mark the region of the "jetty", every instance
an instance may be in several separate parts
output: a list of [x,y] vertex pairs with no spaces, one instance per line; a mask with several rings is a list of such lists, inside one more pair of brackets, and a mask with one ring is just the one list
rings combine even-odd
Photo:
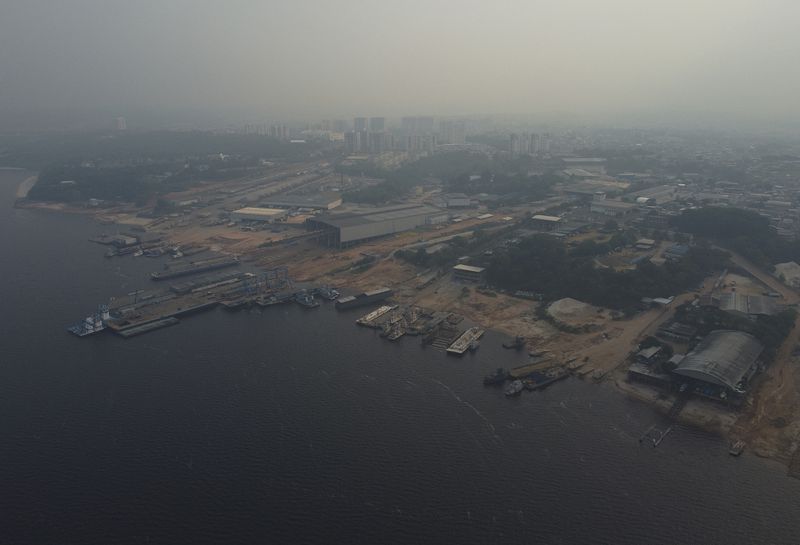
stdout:
[[357,325],[373,328],[380,328],[379,319],[389,312],[397,308],[397,305],[383,305],[377,309],[363,316],[356,320]]
[[462,355],[484,334],[485,330],[478,327],[471,327],[460,336],[447,348],[446,352],[450,354]]

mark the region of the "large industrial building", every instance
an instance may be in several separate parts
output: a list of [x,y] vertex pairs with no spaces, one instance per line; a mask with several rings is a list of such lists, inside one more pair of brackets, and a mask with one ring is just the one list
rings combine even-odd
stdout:
[[286,217],[288,213],[287,210],[269,208],[247,207],[231,212],[231,219],[234,221],[275,222]]
[[596,198],[591,201],[590,208],[590,212],[607,216],[616,217],[622,217],[636,211],[637,208],[635,204],[608,199],[600,199]]
[[337,247],[347,247],[373,239],[413,229],[418,227],[446,222],[449,218],[448,213],[432,206],[424,205],[399,205],[352,212],[329,213],[310,218],[306,221],[310,229],[322,231],[323,235],[321,239],[325,245]]
[[452,267],[453,278],[456,280],[460,280],[480,283],[484,281],[485,268],[481,267],[473,266],[463,264],[459,264]]
[[763,345],[753,336],[740,331],[718,330],[712,332],[701,341],[694,350],[685,357],[673,372],[679,375],[721,388],[720,392],[742,394],[747,380],[756,372],[756,363],[763,349]]
[[273,208],[303,208],[313,210],[329,210],[337,207],[342,204],[342,198],[340,193],[332,192],[328,193],[309,195],[276,195],[268,198],[262,201],[263,205]]
[[719,295],[719,308],[724,311],[746,316],[754,317],[760,315],[774,315],[778,313],[779,308],[774,299],[770,297],[753,295],[747,295],[736,292],[724,293]]

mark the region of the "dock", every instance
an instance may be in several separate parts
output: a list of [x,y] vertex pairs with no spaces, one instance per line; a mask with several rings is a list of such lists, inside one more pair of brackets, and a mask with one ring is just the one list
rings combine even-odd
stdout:
[[524,378],[532,373],[539,372],[555,366],[557,364],[551,359],[544,360],[513,368],[509,372],[509,376],[514,379]]
[[446,352],[450,354],[462,355],[484,334],[485,330],[477,327],[472,327],[467,330],[459,337],[447,348]]
[[194,262],[183,266],[167,267],[165,270],[151,273],[152,280],[162,280],[169,279],[227,267],[238,266],[240,263],[238,257],[223,257],[221,258],[213,258]]
[[170,317],[130,327],[116,331],[116,333],[125,338],[128,338],[166,327],[178,324],[179,320],[174,317]]
[[377,309],[363,316],[356,320],[357,325],[374,328],[379,328],[380,324],[376,321],[389,312],[397,308],[397,305],[383,305]]
[[566,379],[569,375],[569,373],[565,371],[561,370],[556,372],[546,373],[535,372],[528,375],[523,381],[526,390],[533,391],[543,389],[555,382]]

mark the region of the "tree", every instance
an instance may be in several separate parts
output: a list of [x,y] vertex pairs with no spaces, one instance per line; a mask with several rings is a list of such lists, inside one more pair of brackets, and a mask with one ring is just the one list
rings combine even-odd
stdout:
[[618,222],[612,218],[613,219],[608,219],[604,224],[604,229],[607,231],[616,231],[619,227]]

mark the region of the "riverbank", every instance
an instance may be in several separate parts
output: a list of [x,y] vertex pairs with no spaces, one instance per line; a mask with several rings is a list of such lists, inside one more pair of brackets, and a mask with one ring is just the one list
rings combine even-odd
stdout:
[[21,199],[26,198],[31,189],[36,183],[38,176],[34,174],[25,179],[18,187],[16,191],[16,198]]
[[[646,336],[651,335],[672,316],[672,308],[697,296],[693,293],[682,294],[668,307],[641,312],[630,318],[622,319],[611,311],[588,306],[580,312],[565,302],[552,308],[560,320],[576,327],[588,323],[591,327],[580,333],[563,332],[555,325],[537,317],[538,302],[478,288],[474,285],[454,282],[446,269],[430,285],[420,286],[420,270],[395,256],[394,251],[430,234],[410,232],[345,250],[326,249],[311,239],[263,247],[262,242],[273,235],[271,230],[247,232],[227,226],[180,225],[180,220],[171,220],[176,223],[157,227],[175,245],[192,243],[208,245],[217,251],[237,254],[245,261],[263,269],[287,264],[293,280],[332,285],[351,291],[363,291],[385,285],[394,289],[397,303],[417,306],[436,311],[457,313],[479,326],[511,337],[524,336],[528,352],[544,352],[558,365],[581,361],[587,380],[607,381],[625,395],[640,399],[663,412],[665,401],[657,395],[625,382],[624,375],[628,356]],[[800,423],[800,404],[795,403],[796,390],[784,360],[779,360],[766,374],[743,409],[737,412],[705,402],[691,403],[680,417],[682,421],[730,440],[742,438],[761,456],[788,464],[796,448],[795,423]],[[27,202],[26,207],[88,215],[99,221],[118,212],[120,217],[133,218],[127,207],[103,210],[71,207],[58,204]],[[714,283],[716,276],[706,280],[701,292]],[[772,387],[777,381],[782,385],[777,391]],[[365,256],[374,256],[374,261],[365,261]],[[118,224],[120,228],[130,228],[130,224]],[[19,187],[31,182],[29,177]],[[460,227],[449,226],[447,232]],[[781,354],[788,357],[787,348]]]

